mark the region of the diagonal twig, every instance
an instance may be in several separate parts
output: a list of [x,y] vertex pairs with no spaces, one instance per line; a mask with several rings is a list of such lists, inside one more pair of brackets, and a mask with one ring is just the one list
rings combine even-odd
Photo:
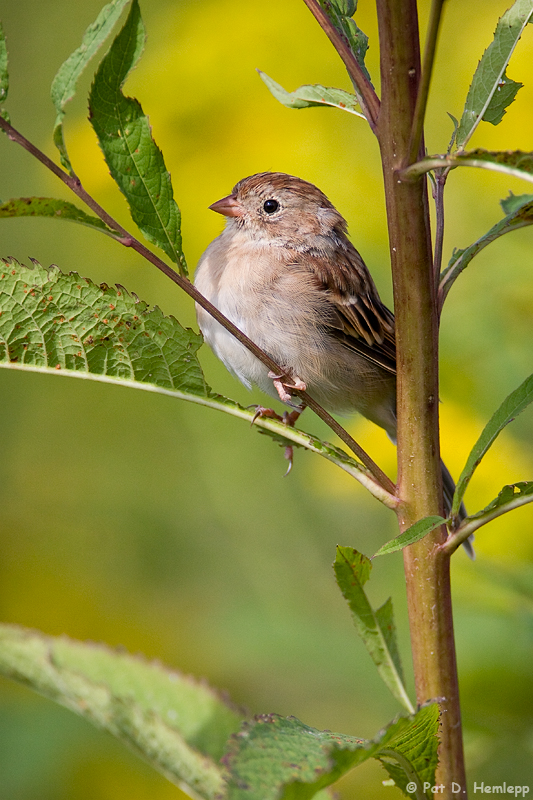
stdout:
[[[132,248],[167,276],[200,305],[218,322],[275,374],[285,376],[285,370],[272,359],[200,293],[190,281],[180,275],[126,230],[104,210],[84,188],[76,175],[71,175],[62,169],[0,116],[0,126],[11,140],[24,148],[61,180],[101,219],[116,233],[116,240],[125,246]],[[341,425],[306,392],[302,390],[293,390],[294,394],[301,398],[339,437],[369,470],[378,485],[387,491],[390,495],[395,496],[396,488],[391,480]]]

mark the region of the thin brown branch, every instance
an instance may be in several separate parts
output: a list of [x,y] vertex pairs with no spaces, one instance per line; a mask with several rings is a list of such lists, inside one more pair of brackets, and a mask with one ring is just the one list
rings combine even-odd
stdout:
[[[276,375],[285,375],[285,369],[281,367],[241,331],[198,291],[188,279],[180,275],[120,225],[86,192],[77,176],[68,174],[0,116],[0,126],[5,132],[9,139],[23,147],[69,187],[95,214],[117,233],[116,240],[125,246],[130,247],[151,263],[184,291],[201,306]],[[297,390],[293,392],[322,419],[352,451],[368,469],[377,483],[391,495],[395,496],[396,487],[390,479],[356,441],[348,433],[342,426],[305,391]]]
[[304,2],[328,37],[342,60],[359,94],[361,107],[373,131],[375,131],[379,115],[380,103],[379,99],[344,37],[335,27],[326,13],[319,4],[317,0],[304,0]]
[[408,165],[414,162],[423,155],[420,151],[431,78],[436,52],[436,47],[444,0],[433,0],[431,8],[426,40],[420,83],[418,89],[409,145]]

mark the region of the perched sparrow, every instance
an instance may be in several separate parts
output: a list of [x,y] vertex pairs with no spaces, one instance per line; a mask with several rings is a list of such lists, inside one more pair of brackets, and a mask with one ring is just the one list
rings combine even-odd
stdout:
[[[194,285],[231,321],[285,370],[293,386],[304,388],[331,413],[357,411],[386,430],[390,437],[396,440],[396,360],[394,316],[383,304],[362,258],[347,237],[347,223],[323,193],[311,183],[283,173],[260,173],[239,181],[231,194],[209,207],[227,218],[225,230],[208,246],[197,267]],[[206,341],[228,369],[248,387],[255,383],[267,394],[290,401],[290,382],[283,383],[211,316],[197,304],[198,323]],[[443,464],[444,501],[449,509],[454,489],[454,482]]]

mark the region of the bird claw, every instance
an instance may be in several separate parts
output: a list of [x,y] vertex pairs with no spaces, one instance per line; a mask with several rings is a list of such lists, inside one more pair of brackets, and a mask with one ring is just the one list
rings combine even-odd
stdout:
[[267,418],[274,419],[283,423],[285,415],[282,417],[272,409],[259,405],[255,406],[256,410],[251,422],[252,426],[258,418]]
[[[282,417],[276,413],[273,409],[258,405],[251,422],[252,426],[259,417],[274,419],[281,422],[288,427],[293,427],[297,421],[305,406],[300,407],[290,412],[285,411]],[[293,464],[293,445],[287,445],[284,449],[284,458],[289,462],[284,478],[291,472]]]
[[289,463],[286,471],[283,477],[287,477],[292,470],[293,462],[293,449],[292,445],[289,445],[284,448],[284,457]]
[[288,383],[281,380],[282,378],[286,378],[286,374],[278,375],[270,371],[267,376],[272,379],[275,387],[282,402],[290,403],[292,396],[286,389],[293,389],[301,391],[306,391],[306,383],[297,377],[292,377],[292,383]]

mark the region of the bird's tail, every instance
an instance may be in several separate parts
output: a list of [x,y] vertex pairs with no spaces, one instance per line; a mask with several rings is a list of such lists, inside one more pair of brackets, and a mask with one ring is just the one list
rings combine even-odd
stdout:
[[[455,483],[450,473],[445,464],[441,460],[444,506],[446,516],[448,516],[451,510],[454,492],[455,492]],[[475,559],[475,554],[472,542],[474,538],[472,534],[467,540],[462,543],[469,557],[473,560]],[[463,502],[459,510],[459,520],[461,521],[466,518],[467,512]]]

